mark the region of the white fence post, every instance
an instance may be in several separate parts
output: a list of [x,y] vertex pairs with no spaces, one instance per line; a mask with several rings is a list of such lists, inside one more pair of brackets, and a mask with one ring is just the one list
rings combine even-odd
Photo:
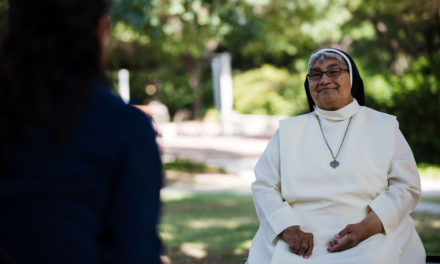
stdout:
[[120,96],[125,103],[129,103],[130,99],[129,79],[129,71],[126,69],[122,69],[118,71],[118,92]]
[[228,52],[224,52],[215,55],[212,59],[211,64],[213,74],[214,94],[214,100],[216,109],[220,112],[223,126],[223,130],[224,134],[229,135],[233,133],[232,119],[231,121],[233,110],[233,87],[231,65],[231,57]]

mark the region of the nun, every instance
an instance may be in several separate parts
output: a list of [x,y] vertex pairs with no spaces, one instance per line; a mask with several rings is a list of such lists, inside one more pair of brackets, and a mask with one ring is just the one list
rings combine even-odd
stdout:
[[304,263],[313,264],[324,263],[328,264],[425,263],[425,251],[409,214],[416,207],[421,195],[420,179],[414,157],[408,144],[401,132],[395,116],[380,112],[365,106],[365,100],[363,82],[352,58],[341,50],[327,48],[320,50],[311,56],[308,64],[305,88],[310,108],[310,113],[281,120],[278,131],[272,137],[254,169],[256,178],[252,185],[253,196],[260,226],[251,244],[247,264],[299,264]]

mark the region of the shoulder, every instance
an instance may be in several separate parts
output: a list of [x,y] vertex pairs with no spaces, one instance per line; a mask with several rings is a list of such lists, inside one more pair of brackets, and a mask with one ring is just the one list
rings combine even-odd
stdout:
[[291,117],[281,120],[280,121],[280,127],[282,126],[299,124],[305,122],[306,122],[312,118],[314,118],[314,113],[312,112],[304,114],[302,114],[297,116]]
[[381,123],[393,123],[397,122],[396,120],[396,116],[387,113],[381,112],[371,108],[365,106],[361,106],[359,110],[359,115],[361,116],[368,121],[374,123],[378,122]]
[[280,138],[284,138],[286,137],[290,138],[293,132],[297,135],[304,133],[313,121],[314,119],[316,123],[316,120],[315,113],[312,112],[308,113],[292,117],[281,120],[279,124],[279,128]]
[[145,114],[145,113],[134,107],[126,104],[117,96],[112,93],[109,87],[104,84],[94,85],[92,89],[91,108],[91,114],[96,114],[95,119],[99,119],[99,123],[112,127],[112,130],[117,131],[124,134],[129,133],[135,133],[139,130],[146,132],[153,133],[151,118]]
[[368,134],[378,139],[383,137],[387,135],[391,137],[395,134],[396,129],[398,129],[399,125],[397,120],[395,116],[382,112],[373,109],[368,107],[362,106],[359,111],[356,115],[355,119],[357,124],[361,126],[364,131],[369,131]]
[[138,109],[134,107],[123,102],[120,97],[112,93],[110,88],[106,85],[101,84],[96,86],[94,92],[95,96],[94,100],[102,107],[112,112],[117,112],[121,114],[131,116],[138,119],[146,119],[147,115]]

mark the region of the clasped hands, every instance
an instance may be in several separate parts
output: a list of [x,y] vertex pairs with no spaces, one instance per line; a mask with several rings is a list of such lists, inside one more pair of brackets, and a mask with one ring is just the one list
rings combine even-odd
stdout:
[[[336,235],[334,240],[329,241],[329,247],[326,249],[330,252],[340,252],[352,248],[362,241],[376,234],[384,232],[383,226],[377,215],[371,210],[361,222],[354,224],[350,224],[348,225]],[[289,245],[290,250],[294,253],[302,256],[305,258],[309,258],[312,254],[314,243],[313,238],[313,234],[301,231],[299,225],[287,227],[279,236]]]

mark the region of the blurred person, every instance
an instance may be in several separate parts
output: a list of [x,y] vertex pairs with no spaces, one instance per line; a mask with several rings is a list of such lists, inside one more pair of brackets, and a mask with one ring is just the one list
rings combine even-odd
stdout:
[[395,117],[372,109],[365,106],[363,81],[353,60],[348,54],[336,49],[323,49],[312,55],[308,64],[305,88],[311,113],[282,120],[279,129],[271,139],[255,168],[256,179],[251,186],[260,226],[251,244],[248,264],[278,264],[287,263],[368,264],[381,263],[394,264],[409,263],[414,264],[425,263],[425,251],[409,214],[419,202],[421,193],[420,178],[412,152],[400,130]]
[[9,5],[9,23],[0,56],[0,256],[8,263],[80,264],[95,263],[159,263],[160,242],[156,228],[159,215],[159,193],[162,182],[162,167],[150,119],[140,111],[123,103],[120,99],[112,95],[103,72],[109,29],[108,7],[106,0],[10,0]]

